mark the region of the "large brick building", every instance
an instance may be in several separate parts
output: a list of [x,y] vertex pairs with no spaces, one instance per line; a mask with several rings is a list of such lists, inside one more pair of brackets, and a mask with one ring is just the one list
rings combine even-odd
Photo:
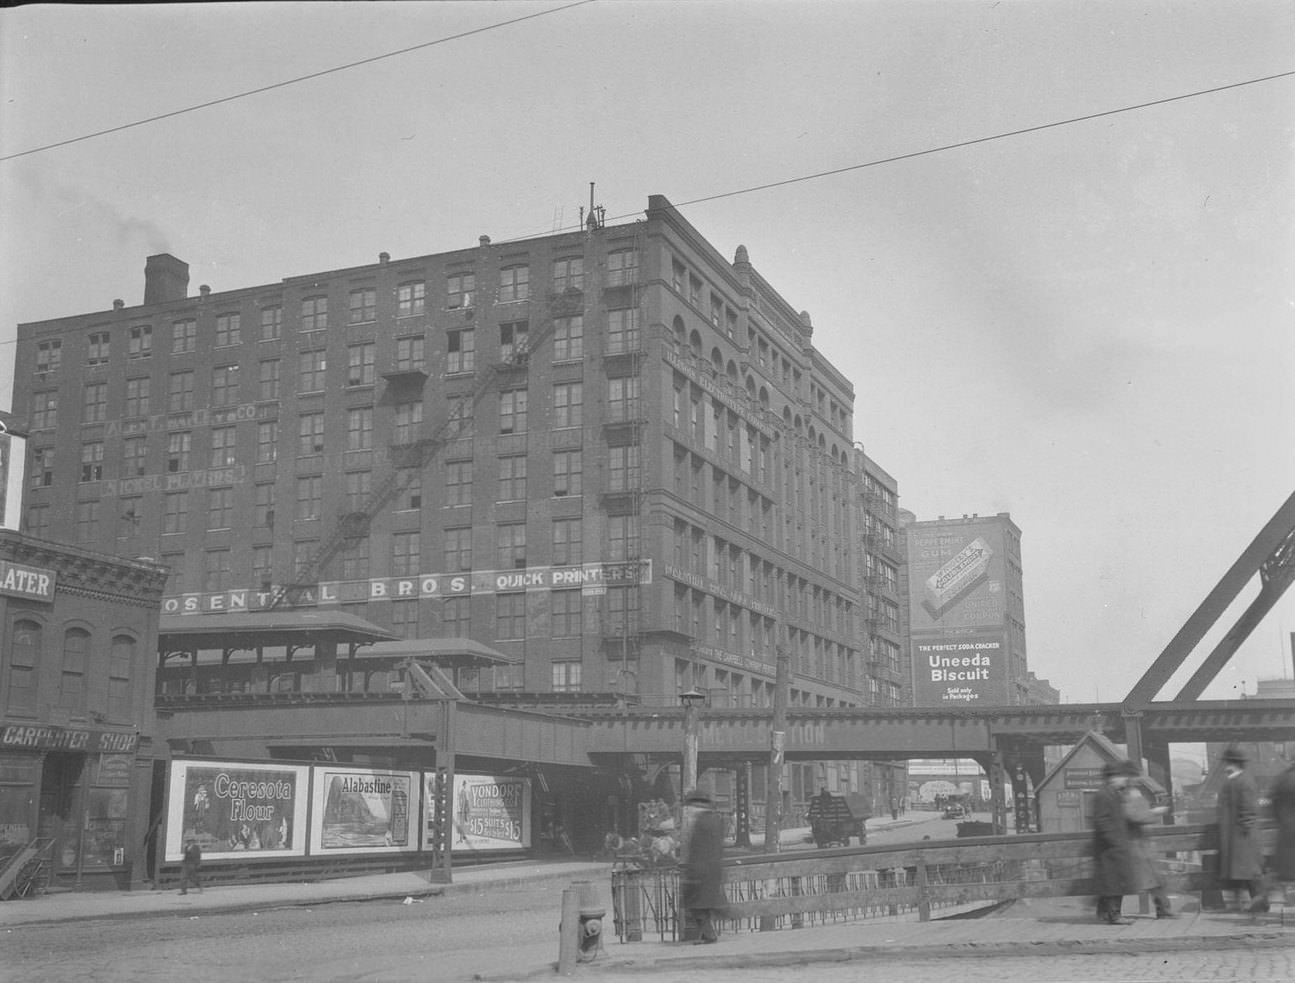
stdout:
[[824,706],[904,703],[894,483],[853,440],[852,384],[814,348],[811,318],[795,309],[755,270],[742,246],[730,264],[662,197],[652,196],[644,220],[507,243],[482,238],[474,248],[282,279],[257,286],[189,294],[187,264],[167,254],[148,258],[143,304],[19,325],[14,406],[32,430],[22,518],[26,532],[110,552],[154,556],[170,569],[163,613],[253,612],[274,605],[334,605],[409,638],[455,636],[483,641],[515,661],[459,681],[468,689],[550,693],[613,693],[665,700],[698,685],[719,705],[769,705],[778,643],[793,655],[792,705]]

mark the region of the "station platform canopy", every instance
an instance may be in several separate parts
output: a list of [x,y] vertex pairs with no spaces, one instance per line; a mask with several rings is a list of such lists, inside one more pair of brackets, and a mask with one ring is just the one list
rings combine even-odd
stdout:
[[321,642],[365,646],[397,639],[396,635],[387,629],[348,612],[315,610],[293,610],[159,616],[159,650],[169,652],[215,649],[223,650],[283,646],[303,646]]
[[481,643],[465,637],[406,639],[378,642],[357,652],[356,658],[360,660],[409,658],[425,659],[445,668],[467,669],[514,664],[516,660]]

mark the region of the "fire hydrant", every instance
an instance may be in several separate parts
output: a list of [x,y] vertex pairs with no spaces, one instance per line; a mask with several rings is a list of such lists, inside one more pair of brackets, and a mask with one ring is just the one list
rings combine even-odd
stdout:
[[587,881],[575,881],[570,888],[564,890],[562,900],[562,919],[560,925],[559,972],[567,976],[572,972],[577,961],[584,962],[594,959],[601,946],[602,923],[606,908],[600,904],[595,885]]

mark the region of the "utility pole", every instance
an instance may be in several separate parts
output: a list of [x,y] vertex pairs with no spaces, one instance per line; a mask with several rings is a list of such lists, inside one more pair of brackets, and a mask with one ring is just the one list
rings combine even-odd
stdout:
[[780,839],[782,819],[782,779],[786,726],[786,717],[790,688],[790,656],[784,645],[776,646],[776,671],[767,793],[765,828],[765,852],[780,852]]

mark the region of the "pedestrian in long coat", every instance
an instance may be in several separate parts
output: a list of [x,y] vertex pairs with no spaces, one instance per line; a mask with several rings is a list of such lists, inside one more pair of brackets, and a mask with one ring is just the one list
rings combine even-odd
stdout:
[[1130,841],[1122,791],[1128,781],[1128,766],[1123,762],[1109,762],[1103,768],[1104,786],[1094,795],[1092,815],[1094,831],[1095,880],[1098,898],[1096,917],[1111,924],[1126,924],[1121,917],[1123,894],[1129,893]]
[[[1154,904],[1157,919],[1175,918],[1146,832],[1150,826],[1157,824],[1167,809],[1163,806],[1152,807],[1139,790],[1130,784],[1122,790],[1125,817],[1129,834],[1129,844],[1128,893],[1149,893]],[[1137,777],[1137,766],[1131,766],[1129,779]]]
[[684,937],[698,943],[713,943],[719,940],[715,920],[723,914],[728,902],[723,889],[722,861],[723,857],[723,823],[708,794],[703,791],[692,791],[686,799],[681,857],[681,902],[687,918]]
[[1248,759],[1240,748],[1231,745],[1223,752],[1222,761],[1225,777],[1218,794],[1217,811],[1219,838],[1218,864],[1220,884],[1224,889],[1235,893],[1237,906],[1253,912],[1267,911],[1268,907],[1262,872],[1262,857],[1258,825],[1258,797],[1254,782],[1244,770]]
[[1270,790],[1270,798],[1277,827],[1277,837],[1274,870],[1275,877],[1281,881],[1295,881],[1295,763],[1293,763],[1278,776]]

